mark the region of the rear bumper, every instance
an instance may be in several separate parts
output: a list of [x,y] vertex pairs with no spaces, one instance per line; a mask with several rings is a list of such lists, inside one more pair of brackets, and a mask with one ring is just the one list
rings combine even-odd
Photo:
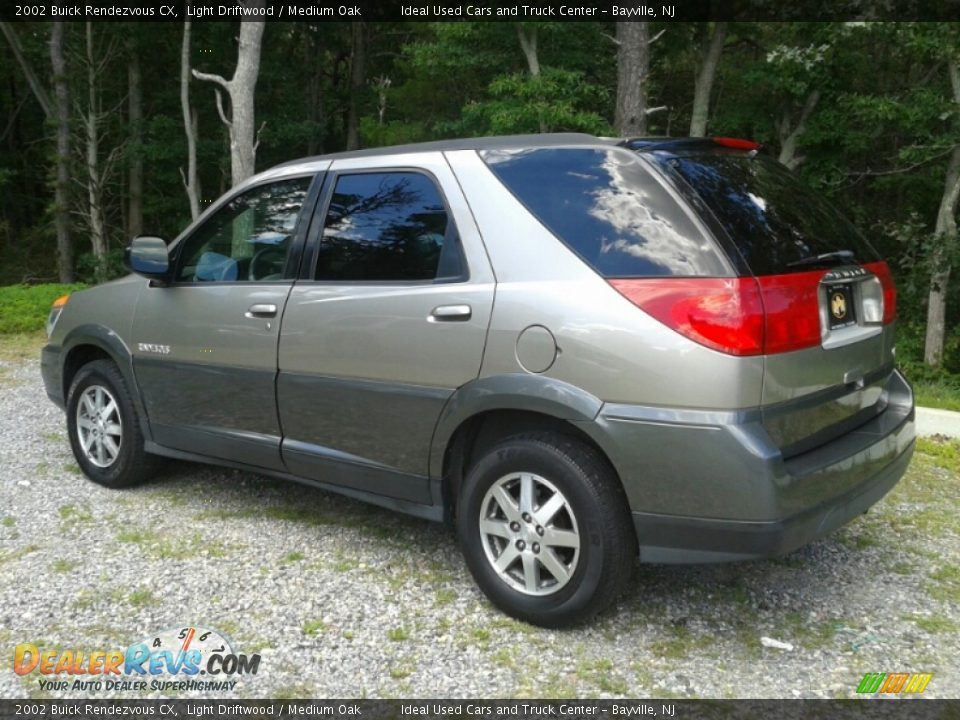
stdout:
[[912,456],[913,446],[912,441],[908,448],[881,471],[853,491],[783,520],[767,522],[733,521],[667,516],[638,512],[632,514],[639,541],[641,561],[653,563],[698,563],[746,560],[784,555],[835,530],[865,512],[891,490],[903,475]]
[[58,406],[62,409],[66,406],[62,388],[62,370],[60,360],[60,348],[47,345],[41,350],[41,372],[47,396]]
[[684,563],[733,561],[784,555],[832,531],[866,511],[892,489],[905,472],[913,453],[915,436],[913,394],[901,374],[894,372],[885,386],[887,408],[869,422],[820,447],[785,461],[755,414],[672,411],[606,406],[594,424],[594,438],[607,450],[626,487],[643,562]]

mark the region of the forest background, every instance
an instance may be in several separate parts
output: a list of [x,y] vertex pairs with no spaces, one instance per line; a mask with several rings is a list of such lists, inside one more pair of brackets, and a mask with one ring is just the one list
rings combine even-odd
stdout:
[[100,282],[122,274],[121,249],[137,234],[174,237],[210,202],[254,172],[300,156],[443,138],[496,134],[577,131],[606,135],[713,135],[752,138],[844,210],[890,263],[898,285],[898,359],[918,388],[918,402],[960,410],[960,278],[950,276],[960,257],[956,220],[960,190],[960,23],[551,22],[267,22],[0,22],[0,274],[0,332],[30,330],[44,317],[51,296],[72,284]]

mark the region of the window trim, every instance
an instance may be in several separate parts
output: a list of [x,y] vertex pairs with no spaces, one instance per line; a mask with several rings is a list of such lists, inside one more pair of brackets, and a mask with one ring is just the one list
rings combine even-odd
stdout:
[[[470,270],[459,228],[441,183],[434,173],[422,167],[400,165],[369,168],[346,168],[327,171],[322,190],[313,214],[296,284],[310,285],[417,287],[442,286],[470,282]],[[419,280],[351,280],[317,279],[316,275],[326,218],[338,180],[342,175],[393,174],[412,173],[425,176],[436,188],[448,219],[456,234],[455,248],[460,259],[461,273],[456,276]],[[447,236],[451,232],[448,225]]]
[[[168,287],[253,286],[264,286],[291,283],[296,280],[296,270],[302,257],[306,239],[323,182],[324,171],[297,173],[285,176],[267,178],[239,188],[234,192],[224,194],[210,209],[210,214],[187,234],[177,239],[175,246],[171,248],[170,277]],[[305,198],[300,210],[284,268],[283,277],[277,280],[235,280],[185,281],[177,279],[183,258],[183,247],[193,239],[216,215],[220,210],[235,199],[258,188],[294,180],[310,178]]]

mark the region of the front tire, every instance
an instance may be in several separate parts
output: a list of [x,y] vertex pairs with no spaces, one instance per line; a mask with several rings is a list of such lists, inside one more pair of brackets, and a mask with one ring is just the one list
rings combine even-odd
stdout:
[[637,550],[636,540],[623,491],[612,469],[593,448],[575,439],[552,433],[537,433],[509,438],[486,452],[470,470],[462,486],[457,511],[457,530],[466,561],[479,587],[497,607],[516,618],[545,627],[560,627],[585,621],[615,601],[630,580]]
[[115,364],[108,360],[95,360],[82,367],[73,379],[67,398],[67,417],[69,440],[77,463],[90,480],[109,488],[124,488],[143,482],[152,474],[155,466],[154,459],[144,451],[144,440],[138,417],[125,381]]

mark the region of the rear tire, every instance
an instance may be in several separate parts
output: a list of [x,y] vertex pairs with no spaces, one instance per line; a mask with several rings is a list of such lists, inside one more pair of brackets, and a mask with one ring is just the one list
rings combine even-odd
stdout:
[[156,466],[156,459],[144,451],[144,440],[139,421],[130,393],[120,372],[114,363],[108,360],[97,360],[84,365],[75,376],[68,393],[66,408],[69,440],[77,463],[89,479],[108,488],[122,488],[138,484],[149,478]]
[[539,433],[514,436],[489,449],[471,468],[461,488],[457,510],[457,531],[465,559],[479,587],[497,607],[514,617],[536,625],[555,628],[586,621],[615,601],[630,582],[637,552],[636,538],[622,487],[606,461],[594,449],[578,440],[554,433]]

